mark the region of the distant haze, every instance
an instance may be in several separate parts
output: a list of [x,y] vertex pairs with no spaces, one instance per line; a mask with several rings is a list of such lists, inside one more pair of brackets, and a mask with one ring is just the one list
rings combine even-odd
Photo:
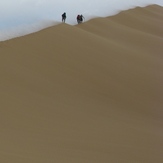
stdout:
[[76,24],[76,14],[83,14],[85,17],[85,21],[86,21],[94,17],[103,17],[113,15],[123,10],[129,9],[138,6],[144,7],[150,4],[157,4],[163,7],[163,0],[88,0],[77,0],[79,1],[73,0],[33,0],[0,0],[0,40],[3,40],[33,32],[38,30],[61,22],[61,14],[66,11],[67,17],[66,23],[73,25]]

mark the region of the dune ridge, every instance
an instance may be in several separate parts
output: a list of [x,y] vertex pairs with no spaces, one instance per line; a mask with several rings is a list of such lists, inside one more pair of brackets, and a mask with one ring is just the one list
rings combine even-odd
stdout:
[[0,162],[7,163],[43,163],[47,162],[68,163],[81,163],[86,162],[101,163],[116,162],[135,163],[140,162],[147,163],[162,162],[163,158],[162,154],[163,148],[162,136],[163,116],[162,112],[163,104],[162,100],[163,94],[163,78],[162,74],[163,70],[163,8],[156,5],[152,5],[144,8],[137,7],[137,8],[122,12],[117,15],[105,18],[97,18],[76,26],[71,26],[63,23],[53,27],[48,28],[32,34],[2,42],[0,42],[1,88],[0,99],[1,107]]

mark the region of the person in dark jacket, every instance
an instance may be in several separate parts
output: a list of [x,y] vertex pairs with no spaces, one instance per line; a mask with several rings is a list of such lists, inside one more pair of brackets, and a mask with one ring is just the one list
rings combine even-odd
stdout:
[[62,15],[62,22],[64,22],[65,24],[66,18],[66,14],[65,11]]

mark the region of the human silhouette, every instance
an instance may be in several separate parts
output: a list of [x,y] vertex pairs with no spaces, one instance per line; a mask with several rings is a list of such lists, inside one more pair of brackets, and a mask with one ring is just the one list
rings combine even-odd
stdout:
[[64,22],[65,24],[66,18],[66,14],[65,11],[62,15],[62,22]]

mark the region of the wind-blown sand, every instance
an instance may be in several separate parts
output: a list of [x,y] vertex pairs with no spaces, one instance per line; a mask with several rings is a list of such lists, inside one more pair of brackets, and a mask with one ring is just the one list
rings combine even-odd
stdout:
[[97,18],[77,26],[71,26],[64,23],[56,26],[45,29],[36,33],[2,42],[0,42],[0,74],[1,78],[0,85],[0,157],[0,163],[163,163],[163,157],[163,88],[163,8],[155,5],[142,8],[139,7],[134,9],[122,12],[118,15],[106,18]]

